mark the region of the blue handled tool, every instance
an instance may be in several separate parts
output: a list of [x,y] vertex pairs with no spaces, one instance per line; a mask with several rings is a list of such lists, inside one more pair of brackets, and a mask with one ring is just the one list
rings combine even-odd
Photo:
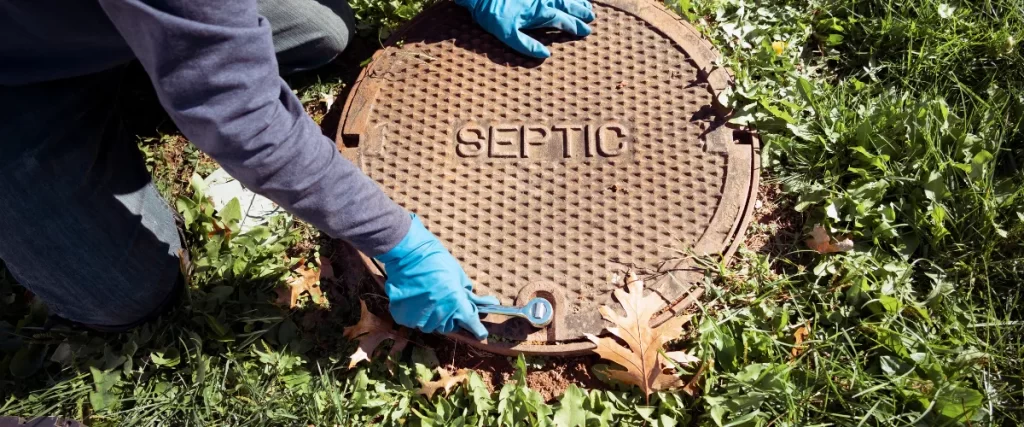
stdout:
[[553,306],[549,300],[538,297],[532,299],[525,305],[521,307],[513,307],[498,305],[479,305],[477,310],[481,313],[505,315],[524,318],[534,326],[539,328],[547,325],[553,320]]

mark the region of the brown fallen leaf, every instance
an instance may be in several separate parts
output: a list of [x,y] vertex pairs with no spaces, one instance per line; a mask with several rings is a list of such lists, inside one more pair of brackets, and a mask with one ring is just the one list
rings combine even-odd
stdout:
[[276,303],[283,305],[287,304],[289,308],[295,308],[299,297],[304,293],[309,293],[315,303],[319,305],[326,305],[326,300],[324,297],[319,283],[321,274],[319,271],[308,268],[301,264],[295,271],[298,275],[289,279],[286,283],[286,287],[276,289],[277,297]]
[[853,240],[846,239],[833,243],[825,228],[819,224],[816,224],[810,233],[810,237],[806,241],[807,246],[811,249],[821,254],[851,251],[854,247]]
[[692,397],[696,397],[698,393],[698,389],[703,386],[701,384],[704,379],[703,373],[713,361],[708,362],[710,363],[701,363],[698,368],[698,369],[691,377],[687,384],[681,390]]
[[791,351],[791,355],[794,359],[800,355],[804,351],[803,342],[804,338],[809,335],[809,329],[805,326],[800,326],[794,333],[794,345]]
[[432,398],[439,389],[444,389],[444,395],[448,394],[454,386],[467,380],[469,371],[466,369],[459,369],[454,376],[450,375],[446,369],[440,368],[437,370],[440,377],[437,381],[426,381],[420,378],[421,387],[416,392],[425,396],[428,400]]
[[184,278],[186,288],[191,288],[192,283],[192,279],[191,279],[194,267],[190,260],[190,256],[188,252],[183,248],[178,250],[179,268],[181,274]]
[[393,339],[394,343],[389,354],[393,355],[402,351],[408,343],[408,339],[404,335],[403,331],[398,333],[394,329],[394,324],[391,320],[378,317],[369,311],[364,301],[360,300],[361,308],[360,320],[355,325],[345,328],[343,332],[344,337],[358,341],[358,346],[356,350],[350,357],[349,369],[353,367],[361,361],[369,361],[374,350],[386,339]]
[[674,361],[678,364],[683,365],[690,365],[701,362],[701,359],[686,352],[682,351],[675,351],[673,352],[665,352],[665,355]]
[[[638,279],[635,274],[630,274],[626,284],[628,292],[616,288],[614,295],[626,314],[623,318],[606,306],[600,307],[599,311],[606,320],[616,325],[605,330],[625,341],[628,347],[624,347],[610,337],[600,338],[589,333],[586,337],[597,345],[595,352],[602,358],[626,368],[626,370],[610,369],[606,371],[609,378],[625,383],[639,386],[648,398],[655,391],[683,387],[687,384],[673,372],[666,372],[668,365],[662,355],[664,344],[678,337],[681,333],[683,325],[689,321],[690,316],[683,316],[672,318],[656,328],[650,328],[651,317],[660,310],[661,298],[655,294],[643,295],[643,281]],[[683,357],[676,352],[675,357]]]

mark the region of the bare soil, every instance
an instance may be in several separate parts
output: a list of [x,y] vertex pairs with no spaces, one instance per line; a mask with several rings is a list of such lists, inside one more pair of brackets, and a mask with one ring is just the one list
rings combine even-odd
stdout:
[[[589,367],[601,362],[597,356],[583,356],[581,357],[529,357],[526,381],[530,388],[541,393],[545,399],[549,401],[559,398],[572,383],[582,388],[603,388],[607,387],[591,373]],[[425,338],[427,345],[434,348],[443,366],[451,371],[466,368],[475,370],[481,376],[492,391],[500,389],[506,382],[513,381],[515,358],[493,354],[440,336],[430,336]]]
[[746,233],[744,244],[748,249],[754,252],[769,254],[773,256],[782,256],[790,253],[799,248],[803,238],[803,215],[793,209],[793,200],[782,195],[781,189],[778,183],[762,180],[758,190],[753,219]]

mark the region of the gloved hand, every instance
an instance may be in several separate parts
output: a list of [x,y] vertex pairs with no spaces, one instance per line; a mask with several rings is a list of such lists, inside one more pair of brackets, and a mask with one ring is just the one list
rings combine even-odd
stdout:
[[487,338],[488,333],[479,318],[477,305],[494,305],[500,302],[493,296],[479,297],[472,293],[472,283],[457,261],[434,235],[426,229],[414,213],[410,230],[399,244],[388,252],[376,258],[384,264],[387,275],[385,290],[390,300],[390,310],[395,321],[404,326],[416,328],[428,333],[451,333],[458,326],[468,330],[479,339]]
[[577,36],[588,36],[592,31],[586,24],[595,18],[589,0],[454,0],[460,5],[470,10],[474,20],[486,30],[511,47],[522,54],[538,58],[550,58],[550,51],[538,41],[524,34],[522,30],[541,28],[553,28],[568,32]]

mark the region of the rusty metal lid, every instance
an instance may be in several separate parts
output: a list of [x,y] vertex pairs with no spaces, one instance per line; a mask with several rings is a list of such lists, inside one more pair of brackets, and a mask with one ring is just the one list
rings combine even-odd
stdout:
[[462,263],[478,294],[494,294],[505,304],[522,304],[536,296],[548,298],[555,306],[555,322],[543,329],[534,329],[522,320],[490,315],[484,319],[493,335],[484,348],[504,353],[572,354],[592,347],[585,333],[600,334],[605,325],[596,308],[613,304],[614,276],[634,267],[660,273],[647,287],[662,296],[666,307],[659,321],[678,314],[699,295],[690,286],[703,276],[691,268],[690,254],[732,254],[741,239],[757,187],[757,139],[724,126],[722,114],[715,106],[716,94],[730,85],[729,72],[714,65],[717,55],[695,30],[658,4],[648,0],[594,0],[593,34],[581,40],[558,32],[530,32],[551,49],[552,57],[543,61],[520,56],[478,27],[465,10],[447,1],[434,5],[394,34],[359,76],[344,107],[337,142],[344,155],[355,162],[397,202],[417,214]]

